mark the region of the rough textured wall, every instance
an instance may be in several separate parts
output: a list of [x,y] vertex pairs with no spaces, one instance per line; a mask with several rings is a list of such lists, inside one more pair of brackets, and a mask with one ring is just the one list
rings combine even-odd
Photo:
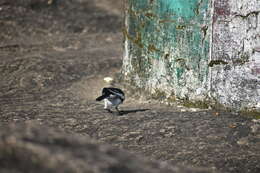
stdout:
[[260,18],[259,14],[260,10],[260,0],[215,0],[214,5],[213,30],[212,55],[211,67],[212,77],[211,87],[212,89],[212,96],[218,100],[218,101],[226,106],[242,109],[248,107],[259,107],[260,101],[260,25]]
[[126,23],[126,28],[124,32],[126,37],[125,50],[126,53],[124,61],[124,72],[128,79],[132,79],[137,86],[146,89],[153,93],[159,90],[165,92],[164,94],[180,98],[193,98],[206,95],[208,66],[209,40],[208,29],[210,25],[209,0],[196,0],[192,1],[174,0],[128,0]]
[[244,108],[256,108],[259,104],[260,100],[259,96],[260,50],[260,37],[259,20],[260,0],[195,0],[191,1],[187,0],[128,0],[124,32],[125,36],[125,53],[123,71],[127,79],[138,87],[143,88],[152,93],[158,92],[168,97],[173,97],[179,99],[204,101],[209,100],[220,103],[228,107],[243,109]]

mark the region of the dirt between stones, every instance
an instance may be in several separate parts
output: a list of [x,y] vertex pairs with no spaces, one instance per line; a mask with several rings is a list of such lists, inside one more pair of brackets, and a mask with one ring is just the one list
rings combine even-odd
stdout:
[[[168,165],[175,165],[207,168],[207,172],[228,172],[255,173],[260,172],[260,122],[231,112],[191,109],[178,106],[166,106],[137,95],[133,98],[125,88],[127,100],[121,107],[124,115],[118,116],[103,111],[103,106],[93,100],[100,94],[102,87],[107,86],[103,81],[103,77],[118,75],[121,67],[123,54],[122,47],[123,40],[121,32],[123,18],[121,13],[122,1],[102,0],[81,0],[53,1],[43,0],[35,1],[25,0],[17,2],[10,0],[0,0],[0,124],[1,128],[0,137],[0,167],[3,172],[34,172],[38,167],[51,168],[59,172],[95,172],[95,168],[80,167],[81,163],[88,159],[102,171],[98,156],[93,160],[87,157],[87,151],[80,156],[75,156],[82,154],[76,148],[86,144],[79,142],[72,143],[60,142],[56,144],[54,139],[59,138],[63,140],[88,141],[90,137],[100,143],[96,147],[106,144],[112,145],[115,151],[121,153],[116,148],[122,148],[131,152],[132,154],[122,151],[122,156],[114,157],[118,159],[115,163],[122,161],[122,166],[126,163],[124,159],[132,160],[140,159],[140,165],[135,162],[129,172],[137,172],[135,166],[142,172],[141,165],[151,171],[153,167],[156,172],[164,172],[157,167],[161,162],[156,166],[141,161],[143,159],[132,155],[142,155],[151,160],[167,161]],[[102,172],[125,172],[124,167],[107,168]],[[188,170],[173,168],[165,172],[184,172]],[[53,159],[46,166],[42,158]],[[61,163],[68,163],[64,168],[56,166]],[[21,160],[28,155],[28,163]],[[62,160],[65,162],[57,162],[57,157]],[[110,161],[105,159],[104,163],[110,164]],[[22,166],[15,169],[18,162]],[[42,156],[42,151],[49,153]],[[190,172],[197,172],[193,168]],[[87,146],[86,150],[91,151]],[[11,129],[9,124],[13,124]],[[29,135],[35,133],[39,135]]]

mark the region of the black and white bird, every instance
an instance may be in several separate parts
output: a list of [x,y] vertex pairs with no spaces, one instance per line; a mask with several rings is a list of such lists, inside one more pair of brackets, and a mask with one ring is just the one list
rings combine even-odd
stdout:
[[113,108],[114,106],[117,111],[119,115],[120,113],[120,112],[118,108],[119,105],[122,104],[125,99],[125,95],[123,91],[121,89],[117,88],[107,87],[109,88],[104,87],[102,91],[102,95],[97,98],[96,97],[96,101],[100,101],[104,100],[104,109],[110,112],[110,113],[112,112],[111,110],[112,106]]

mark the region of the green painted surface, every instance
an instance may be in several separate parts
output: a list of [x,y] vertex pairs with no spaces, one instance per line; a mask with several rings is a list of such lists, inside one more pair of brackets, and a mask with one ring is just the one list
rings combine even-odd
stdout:
[[189,91],[196,92],[195,89],[202,87],[206,88],[208,69],[209,43],[209,38],[208,29],[210,24],[209,7],[209,0],[128,0],[128,7],[126,10],[128,23],[124,32],[126,37],[128,40],[128,50],[131,61],[129,61],[132,74],[138,75],[139,83],[143,83],[145,88],[151,88],[151,83],[146,81],[153,81],[159,83],[163,81],[163,85],[172,88],[177,96],[185,90],[184,94]]

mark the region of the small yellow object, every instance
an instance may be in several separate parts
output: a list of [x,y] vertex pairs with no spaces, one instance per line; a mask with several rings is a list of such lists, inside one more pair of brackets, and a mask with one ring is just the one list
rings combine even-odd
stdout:
[[48,2],[48,6],[49,5],[53,3],[53,0],[48,0],[47,4]]
[[236,128],[238,126],[231,124],[230,123],[229,128]]
[[104,80],[106,83],[111,83],[114,79],[110,77],[105,77]]

